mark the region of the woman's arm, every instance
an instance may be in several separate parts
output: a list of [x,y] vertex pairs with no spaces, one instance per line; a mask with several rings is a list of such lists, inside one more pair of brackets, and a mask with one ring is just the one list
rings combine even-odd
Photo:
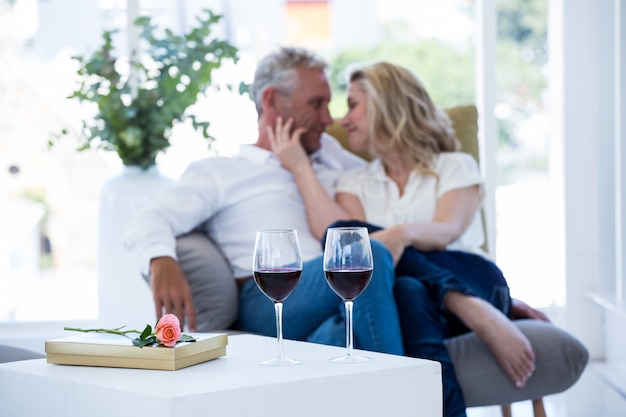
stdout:
[[356,195],[344,192],[336,192],[335,199],[338,205],[342,207],[346,214],[345,220],[346,219],[364,221],[366,221],[365,213],[362,204],[360,200]]
[[443,250],[452,242],[456,240],[466,231],[481,203],[479,185],[448,191],[439,200],[433,221],[419,224],[400,224],[372,233],[371,237],[377,239],[387,247],[392,254],[395,265],[406,247],[412,246],[419,250],[426,251]]
[[399,226],[408,244],[422,251],[444,250],[448,245],[461,237],[469,227],[482,202],[481,193],[479,184],[467,187],[451,190],[442,195],[438,201],[434,217],[431,222],[416,224],[408,224]]
[[315,238],[321,239],[327,227],[337,220],[349,218],[347,212],[330,197],[315,174],[309,158],[300,142],[300,137],[304,129],[298,127],[291,133],[292,118],[283,125],[280,117],[277,121],[275,132],[268,128],[270,143],[274,152],[284,167],[292,173],[305,204],[309,226]]
[[[370,234],[372,238],[377,240],[383,244],[391,253],[394,261],[394,266],[398,262],[406,246],[411,244],[405,237],[401,227],[396,226],[390,228],[381,230]],[[365,212],[360,199],[356,195],[344,192],[338,192],[335,197],[337,201],[346,211],[350,219],[355,220],[366,221]]]

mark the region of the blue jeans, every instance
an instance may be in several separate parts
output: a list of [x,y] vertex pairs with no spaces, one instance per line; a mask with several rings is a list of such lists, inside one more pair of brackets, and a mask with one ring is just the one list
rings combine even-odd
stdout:
[[[404,251],[396,266],[395,272],[396,276],[414,277],[422,281],[431,296],[431,300],[439,306],[440,312],[448,322],[452,335],[457,335],[470,331],[457,317],[443,308],[443,299],[446,293],[451,290],[484,299],[508,317],[511,303],[508,285],[500,269],[492,262],[478,255],[466,252],[449,250],[424,252],[408,246]],[[331,227],[356,226],[366,227],[371,234],[383,228],[365,222],[349,220],[335,222]]]
[[451,358],[443,340],[451,336],[449,328],[436,303],[434,303],[429,290],[423,282],[412,277],[397,277],[394,289],[395,298],[399,314],[401,319],[402,335],[407,356],[422,358],[438,361],[442,365],[443,400],[443,417],[466,417],[464,397],[457,380]]
[[[441,251],[421,252],[411,248],[407,248],[402,258],[414,263],[418,260],[422,262],[426,262],[444,269],[456,277],[455,281],[449,281],[436,291],[434,296],[442,309],[442,314],[446,318],[452,337],[470,331],[456,316],[441,307],[443,296],[447,290],[455,290],[481,298],[491,304],[506,316],[510,316],[511,300],[508,284],[500,269],[492,262],[478,255],[466,252],[445,250]],[[456,288],[454,282],[460,282],[461,286]],[[397,276],[399,271],[398,265],[396,269]]]
[[[304,263],[300,282],[292,294],[284,301],[283,312],[283,332],[286,339],[300,340],[337,346],[346,346],[344,301],[334,293],[325,280],[322,256]],[[372,278],[368,286],[355,300],[353,313],[354,323],[354,348],[400,355],[404,354],[399,318],[394,298],[393,289],[395,279],[393,261],[390,253],[381,243],[371,240],[374,266]],[[241,289],[239,301],[239,313],[237,329],[269,336],[276,336],[275,317],[273,302],[258,289],[253,281],[248,281]]]

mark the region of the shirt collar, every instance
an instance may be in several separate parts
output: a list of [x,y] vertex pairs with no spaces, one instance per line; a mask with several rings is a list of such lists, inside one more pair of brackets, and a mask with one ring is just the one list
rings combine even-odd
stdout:
[[272,152],[260,147],[253,144],[242,144],[239,148],[238,156],[249,161],[260,164],[265,164],[267,163],[276,165],[280,165],[280,162]]
[[[275,156],[273,152],[269,151],[254,144],[242,144],[239,148],[238,156],[249,161],[261,164],[269,163],[270,164],[281,165],[279,159]],[[334,165],[332,158],[329,158],[324,149],[325,138],[322,135],[322,145],[320,149],[309,156],[312,164],[330,165],[330,166]]]
[[321,137],[321,148],[310,156],[312,164],[318,164],[332,170],[339,172],[345,170],[344,164],[339,157],[340,153],[344,151],[343,147],[333,138],[324,132]]
[[373,177],[377,178],[382,179],[386,178],[386,175],[384,167],[380,158],[375,158],[375,159],[371,161],[368,165],[368,170]]
[[310,155],[310,160],[312,164],[318,163],[319,164],[323,164],[324,162],[324,156],[322,150],[324,148],[320,148],[320,149]]
[[[380,158],[376,158],[370,162],[367,169],[372,177],[384,180],[392,181],[387,175],[383,164]],[[412,182],[416,178],[422,176],[415,169],[410,172],[408,182]]]

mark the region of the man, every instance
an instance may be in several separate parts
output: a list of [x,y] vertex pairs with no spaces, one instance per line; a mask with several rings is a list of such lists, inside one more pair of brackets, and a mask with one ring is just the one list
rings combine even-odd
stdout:
[[[292,176],[272,153],[268,132],[275,128],[277,119],[293,120],[293,127],[302,129],[301,141],[313,164],[315,171],[328,192],[332,194],[335,180],[343,170],[361,164],[361,160],[344,150],[339,143],[323,132],[332,121],[328,109],[331,93],[325,72],[327,63],[310,52],[299,48],[282,48],[260,61],[252,87],[252,94],[258,114],[258,137],[255,145],[242,145],[238,155],[232,158],[210,158],[193,163],[183,175],[177,185],[164,192],[152,206],[138,215],[131,225],[125,238],[125,244],[140,264],[142,272],[149,275],[157,314],[175,313],[190,331],[196,331],[197,325],[194,292],[203,282],[189,282],[176,258],[176,237],[196,229],[206,232],[217,244],[230,264],[240,289],[238,329],[273,336],[276,332],[273,305],[260,291],[251,278],[252,257],[256,230],[273,228],[292,228],[297,229],[304,263],[300,284],[284,303],[284,338],[336,345],[344,344],[344,314],[343,301],[329,288],[324,279],[320,244],[309,230],[304,203]],[[354,313],[355,348],[403,355],[400,325],[393,294],[394,269],[391,254],[379,242],[371,241],[376,268],[369,286],[359,297],[359,304]]]

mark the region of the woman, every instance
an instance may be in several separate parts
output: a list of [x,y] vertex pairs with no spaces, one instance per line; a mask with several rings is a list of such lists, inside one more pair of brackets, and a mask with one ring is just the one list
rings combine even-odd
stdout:
[[[377,158],[368,165],[344,173],[337,185],[335,200],[337,204],[332,204],[313,173],[298,140],[301,129],[292,130],[290,121],[278,123],[275,131],[269,132],[273,148],[285,167],[293,173],[309,212],[309,225],[316,236],[322,237],[326,228],[340,219],[349,219],[369,223],[373,238],[383,242],[391,251],[397,264],[397,276],[410,275],[420,279],[424,276],[431,277],[423,283],[442,308],[442,316],[450,321],[449,312],[478,335],[491,350],[505,372],[518,387],[522,387],[534,371],[534,354],[528,340],[508,319],[510,300],[506,283],[498,268],[486,259],[479,249],[483,241],[479,212],[483,197],[482,181],[476,162],[469,155],[459,152],[459,144],[445,114],[437,109],[420,81],[406,69],[382,61],[353,72],[350,78],[348,105],[349,109],[341,124],[348,130],[350,148],[355,151],[368,150]],[[420,346],[407,347],[407,353],[419,356]],[[432,281],[433,271],[438,272],[442,281]]]
[[[465,272],[460,267],[456,275],[472,288],[481,284],[479,276],[468,277],[474,269],[485,273],[486,281],[504,279],[492,263],[481,257],[480,247],[483,241],[479,212],[483,197],[482,181],[476,161],[468,154],[459,152],[460,145],[444,112],[437,109],[420,80],[405,68],[382,62],[354,72],[351,77],[348,102],[349,110],[341,124],[348,130],[350,147],[354,150],[369,149],[377,158],[365,168],[358,168],[344,174],[337,185],[336,201],[346,210],[349,218],[366,221],[387,228],[376,236],[389,248],[397,259],[407,246],[432,255],[429,259],[440,265],[457,258],[466,265]],[[460,291],[446,291],[441,304],[457,316],[487,344],[511,379],[519,386],[523,385],[533,370],[534,354],[527,340],[507,318],[509,311],[506,305],[501,306],[505,314],[501,314],[481,299],[466,296]],[[434,259],[438,256],[444,259],[439,262]],[[507,292],[501,296],[508,298]],[[500,300],[491,298],[494,303]]]

